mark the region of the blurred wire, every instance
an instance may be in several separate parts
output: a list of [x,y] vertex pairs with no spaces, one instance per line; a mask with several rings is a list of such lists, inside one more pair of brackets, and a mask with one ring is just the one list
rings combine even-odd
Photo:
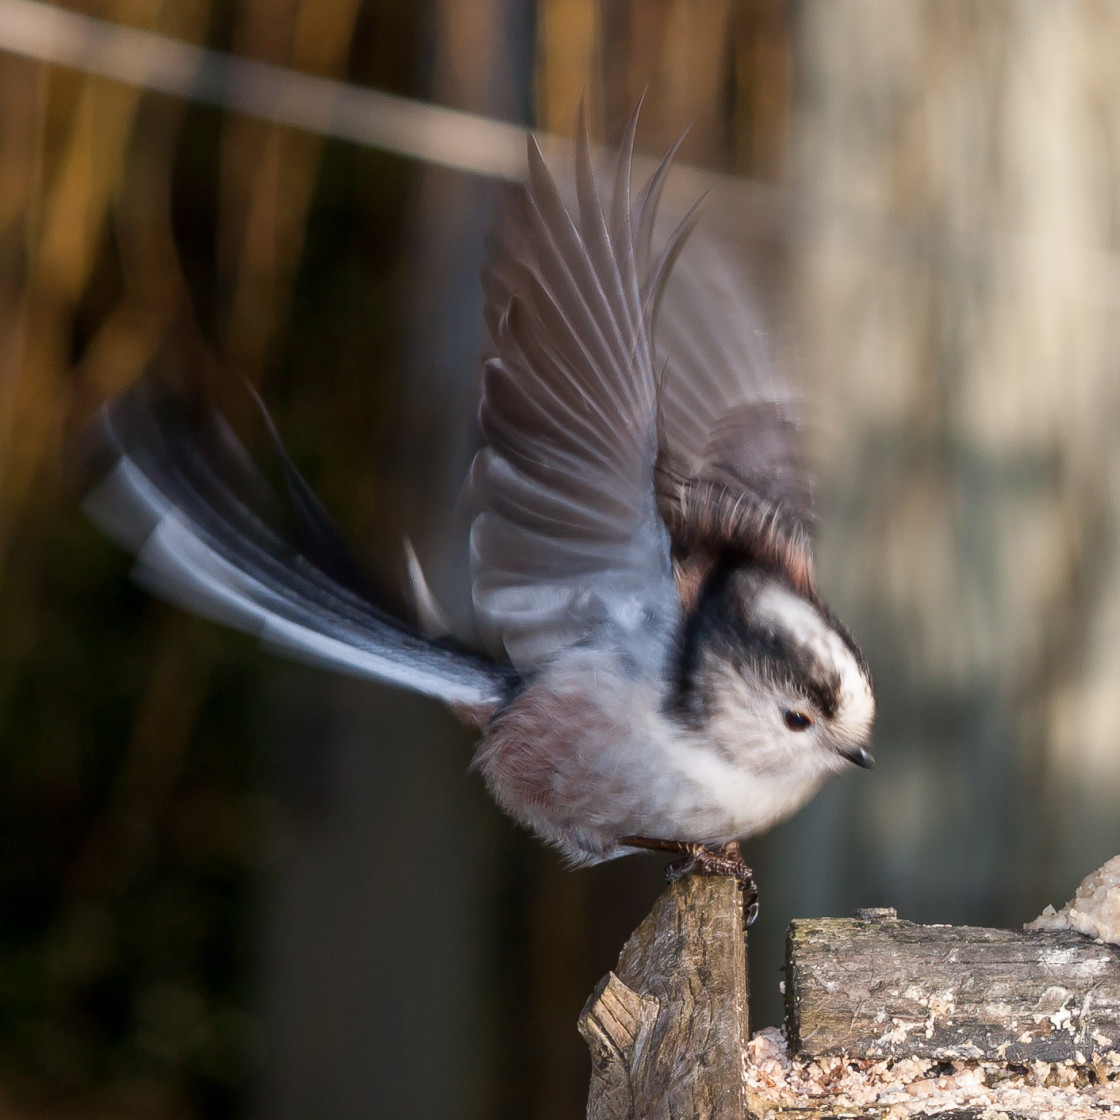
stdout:
[[[324,135],[386,150],[465,172],[514,181],[524,178],[526,129],[513,124],[300,72],[291,68],[238,57],[152,32],[128,27],[33,0],[0,0],[0,50],[48,63],[69,67],[147,90],[165,93]],[[739,200],[770,211],[784,192],[774,187],[678,165],[678,173],[700,180],[691,190],[720,186],[738,190]],[[568,145],[568,140],[536,134],[543,148]]]
[[[236,57],[152,32],[128,27],[33,0],[0,0],[0,50],[98,75],[122,83],[212,105],[320,134],[386,150],[465,172],[514,181],[525,175],[526,130],[517,125],[312,75],[282,66]],[[753,228],[775,230],[783,226],[790,192],[772,185],[676,165],[677,190],[693,195],[709,190]],[[567,147],[568,140],[536,134],[542,148]]]
[[[76,69],[144,89],[161,92],[475,174],[518,182],[525,173],[525,130],[513,124],[311,75],[286,67],[240,58],[154,33],[123,26],[33,0],[0,0],[0,50]],[[843,233],[849,246],[868,254],[914,258],[915,264],[940,266],[947,252],[995,283],[1017,285],[1037,271],[1031,267],[1045,248],[1038,239],[999,231],[976,229],[962,245],[961,230],[946,230],[933,223],[917,223],[782,187],[677,164],[670,193],[693,198],[707,190],[712,196],[709,214],[728,225],[729,236],[773,236],[796,239]],[[1079,266],[1044,275],[1054,294],[1093,306],[1120,306],[1120,255],[1079,246],[1073,250]],[[544,150],[568,144],[565,139],[537,134]]]
[[71,67],[135,86],[210,104],[332,137],[381,148],[464,171],[514,180],[523,175],[525,132],[518,126],[306,74],[289,68],[231,56],[151,32],[130,28],[32,0],[0,0],[0,49],[41,61]]

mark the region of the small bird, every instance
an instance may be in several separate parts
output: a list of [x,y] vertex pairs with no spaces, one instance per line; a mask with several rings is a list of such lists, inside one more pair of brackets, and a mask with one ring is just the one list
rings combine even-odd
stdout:
[[480,420],[482,443],[468,474],[472,605],[482,651],[454,638],[412,552],[408,566],[417,618],[408,623],[380,606],[348,559],[338,532],[267,421],[300,529],[298,548],[274,530],[263,512],[265,482],[219,414],[201,431],[142,387],[102,408],[97,431],[112,465],[86,502],[98,525],[137,554],[136,577],[167,599],[261,637],[293,656],[437,697],[482,731],[474,763],[500,807],[576,865],[591,865],[649,847],[681,853],[677,868],[732,873],[748,891],[752,920],[758,897],[737,842],[794,814],[831,774],[873,763],[868,745],[876,706],[868,667],[855,642],[815,591],[810,547],[811,493],[793,394],[775,370],[757,314],[720,238],[705,232],[699,203],[662,237],[654,227],[675,145],[637,193],[631,188],[636,109],[606,168],[596,163],[582,122],[571,165],[555,178],[530,137],[527,180],[508,199],[493,232],[483,278],[492,354],[484,364]]

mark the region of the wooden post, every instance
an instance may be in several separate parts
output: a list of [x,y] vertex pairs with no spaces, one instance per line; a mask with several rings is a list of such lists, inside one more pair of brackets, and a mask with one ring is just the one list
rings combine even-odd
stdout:
[[733,880],[720,876],[687,875],[670,886],[624,946],[617,967],[599,983],[580,1016],[579,1028],[592,1053],[593,1067],[587,1120],[668,1120],[679,1117],[702,1117],[706,1120],[743,1120],[747,1115],[743,1055],[748,1036],[746,944],[741,894]]

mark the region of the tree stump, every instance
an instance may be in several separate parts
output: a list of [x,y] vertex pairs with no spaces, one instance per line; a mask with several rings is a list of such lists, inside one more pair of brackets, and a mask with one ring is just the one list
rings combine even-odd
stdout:
[[600,981],[580,1016],[579,1028],[592,1053],[593,1068],[587,1120],[667,1120],[684,1117],[711,1120],[742,1120],[747,1114],[743,1057],[748,1037],[746,946],[741,893],[733,880],[720,876],[688,875],[671,884],[623,948],[617,968]]

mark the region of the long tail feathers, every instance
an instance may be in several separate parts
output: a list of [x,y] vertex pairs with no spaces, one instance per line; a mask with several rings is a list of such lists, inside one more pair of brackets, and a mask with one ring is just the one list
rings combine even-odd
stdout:
[[160,596],[201,615],[253,634],[287,655],[335,670],[408,688],[469,709],[491,709],[502,703],[518,682],[515,671],[446,641],[431,641],[374,603],[343,547],[336,528],[282,446],[270,419],[265,415],[298,520],[302,550],[295,549],[272,526],[278,505],[263,477],[222,418],[216,412],[204,427],[189,424],[183,411],[143,386],[101,409],[94,439],[112,464],[85,501],[84,510],[103,531],[136,555],[136,579]]

